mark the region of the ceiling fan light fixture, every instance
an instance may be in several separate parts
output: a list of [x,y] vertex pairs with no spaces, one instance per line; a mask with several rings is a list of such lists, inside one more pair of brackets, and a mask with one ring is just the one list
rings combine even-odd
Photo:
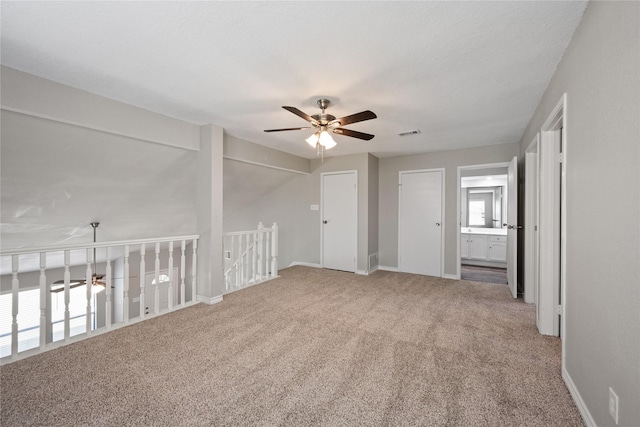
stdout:
[[316,148],[316,144],[318,143],[319,138],[318,133],[315,133],[313,134],[305,140],[311,147]]
[[323,130],[320,134],[318,142],[325,148],[323,149],[330,149],[336,146],[337,144],[326,130]]

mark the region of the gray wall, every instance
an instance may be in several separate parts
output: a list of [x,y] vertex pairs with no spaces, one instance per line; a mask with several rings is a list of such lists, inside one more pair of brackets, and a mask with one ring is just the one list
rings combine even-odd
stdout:
[[368,234],[368,254],[373,254],[377,252],[379,248],[378,244],[379,218],[379,211],[378,207],[379,203],[379,159],[369,153],[368,158],[368,194]]
[[445,168],[445,233],[444,274],[453,275],[457,274],[457,229],[459,225],[456,214],[457,208],[457,166],[463,166],[496,163],[509,161],[518,154],[518,145],[514,143],[467,149],[379,159],[379,245],[380,265],[397,268],[398,250],[398,180],[400,171],[426,169]]
[[[614,425],[608,413],[608,388],[612,387],[620,399],[619,425],[640,426],[640,226],[639,166],[640,162],[640,2],[591,2],[529,125],[520,142],[521,155],[563,95],[567,92],[566,129],[567,138],[566,189],[567,206],[566,313],[565,346],[566,370],[596,425]],[[604,218],[607,225],[598,226]]]
[[[92,230],[88,223],[99,220],[98,241],[109,241],[197,234],[202,236],[199,247],[203,256],[197,266],[209,269],[198,277],[201,294],[210,298],[222,294],[222,256],[220,246],[222,223],[222,169],[223,139],[222,130],[214,126],[200,126],[148,111],[2,66],[1,90],[2,94],[0,166],[2,233],[2,249],[90,242]],[[209,131],[205,154],[201,149],[201,129]],[[2,257],[2,274],[8,272],[6,257]],[[212,257],[221,262],[210,266]],[[28,270],[30,266],[22,264],[21,269]]]
[[[295,173],[228,159],[224,160],[225,175],[224,188],[224,232],[256,229],[257,222],[262,222],[266,227],[277,221],[279,228],[279,265],[281,269],[295,262],[320,264],[320,211],[310,211],[311,204],[320,205],[321,173],[346,170],[358,170],[358,260],[357,269],[363,271],[367,269],[369,253],[377,251],[377,202],[372,213],[370,206],[376,196],[371,196],[372,191],[377,192],[377,181],[377,177],[370,177],[370,171],[377,173],[377,157],[364,153],[362,154],[311,160],[309,174]],[[242,140],[242,145],[245,150],[254,145],[261,153],[265,148]],[[226,143],[230,151],[233,144],[237,143],[237,139],[227,138]]]

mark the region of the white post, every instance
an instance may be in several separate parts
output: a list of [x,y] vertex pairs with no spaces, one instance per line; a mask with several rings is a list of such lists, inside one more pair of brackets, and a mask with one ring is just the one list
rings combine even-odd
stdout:
[[182,239],[181,244],[181,260],[180,275],[181,279],[180,286],[180,302],[181,306],[185,306],[185,290],[186,258],[185,254],[186,250],[186,241]]
[[160,248],[160,243],[156,241],[155,248],[155,259],[154,280],[155,284],[153,288],[154,290],[154,314],[158,314],[160,310],[159,280],[160,262],[159,258]]
[[125,245],[124,250],[124,262],[123,295],[123,311],[124,323],[128,324],[130,319],[129,312],[129,256],[130,250],[128,245]]
[[140,249],[140,258],[141,256],[139,275],[140,297],[139,304],[140,316],[141,320],[145,318],[145,287],[146,275],[145,273],[146,269],[145,264],[145,260],[146,248],[143,242]]
[[107,246],[106,252],[107,258],[106,262],[105,281],[105,293],[106,297],[105,310],[105,324],[107,329],[110,329],[112,324],[112,294],[111,290],[112,280],[112,267],[111,262],[112,248]]
[[252,255],[252,263],[251,276],[256,284],[259,280],[257,274],[256,275],[257,269],[257,249],[258,233],[256,233],[258,232],[252,233],[253,246]]
[[46,342],[46,308],[47,288],[45,271],[46,267],[46,253],[42,252],[40,255],[40,283],[39,281],[40,289],[40,328],[39,330],[40,346],[39,345],[40,350],[44,349]]
[[170,241],[168,248],[169,253],[168,264],[168,274],[169,278],[168,295],[168,306],[169,310],[173,310],[173,297],[175,288],[174,286],[173,265],[173,241]]
[[271,254],[270,256],[271,250],[271,238],[272,230],[271,230],[266,233],[266,242],[265,247],[266,245],[265,267],[265,275],[267,278],[271,277],[270,265]]
[[12,327],[11,350],[11,357],[17,356],[18,350],[18,327],[17,318],[18,314],[19,282],[18,276],[19,264],[19,255],[13,255],[12,258]]
[[[240,262],[239,258],[241,254],[241,243],[237,244],[237,252],[236,249],[236,245],[235,243],[236,238],[235,234],[232,238],[232,259],[234,267],[234,275],[235,277],[233,285],[236,289],[240,280],[239,273],[239,262]],[[237,237],[240,243],[241,241],[240,236]]]
[[64,275],[64,302],[65,306],[64,313],[64,341],[69,343],[70,335],[70,307],[69,309],[70,301],[70,272],[69,268],[70,264],[70,251],[65,249],[64,254],[64,262],[65,266]]
[[197,246],[198,242],[197,239],[193,239],[193,243],[192,264],[192,279],[191,288],[192,294],[191,301],[194,302],[196,301],[196,293],[197,289],[196,285],[197,273]]
[[264,261],[264,227],[261,221],[258,224],[258,273],[260,280],[264,280],[264,273],[263,269]]
[[93,275],[91,265],[93,261],[92,250],[93,249],[89,248],[86,253],[86,259],[87,265],[85,278],[86,288],[86,298],[87,302],[86,311],[86,323],[85,321],[86,329],[86,335],[90,334],[92,327],[91,305],[93,281]]
[[243,285],[247,285],[249,282],[249,266],[250,268],[249,258],[250,238],[249,234],[245,234],[245,246],[243,266]]
[[274,221],[272,228],[273,237],[272,238],[272,248],[271,252],[272,256],[271,267],[271,277],[273,278],[278,276],[277,255],[278,257],[278,226]]

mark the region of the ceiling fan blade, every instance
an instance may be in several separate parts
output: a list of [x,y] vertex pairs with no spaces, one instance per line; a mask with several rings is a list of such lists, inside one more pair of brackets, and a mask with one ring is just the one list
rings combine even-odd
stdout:
[[341,127],[349,124],[368,120],[377,118],[376,114],[369,110],[366,110],[355,114],[336,119],[335,122],[339,122]]
[[[61,292],[64,291],[64,280],[58,280],[52,284],[50,292],[55,293]],[[72,280],[71,279],[69,289],[73,289],[80,286],[84,286],[85,285],[85,281],[84,279],[80,280],[75,279],[77,280]]]
[[299,130],[312,129],[312,127],[299,127],[295,128],[290,128],[272,129],[264,130],[264,132],[273,132],[286,131]]
[[[85,279],[70,279],[70,285],[83,284],[85,283]],[[55,285],[62,284],[66,283],[64,281],[64,280],[58,280],[52,283]]]
[[333,130],[333,133],[337,134],[356,138],[366,140],[370,140],[374,138],[374,135],[360,132],[348,129],[341,128],[337,128]]
[[286,106],[281,107],[291,112],[296,115],[311,123],[317,124],[318,123],[314,118],[298,109],[294,107]]

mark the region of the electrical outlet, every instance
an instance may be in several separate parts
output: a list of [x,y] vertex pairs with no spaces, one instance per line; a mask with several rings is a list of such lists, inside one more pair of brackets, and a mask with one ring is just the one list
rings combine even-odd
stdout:
[[609,388],[609,412],[611,416],[614,420],[616,425],[618,425],[618,420],[619,402],[618,397],[615,393],[612,388]]
[[231,251],[227,250],[225,252],[225,259],[230,260],[232,258],[232,254]]

